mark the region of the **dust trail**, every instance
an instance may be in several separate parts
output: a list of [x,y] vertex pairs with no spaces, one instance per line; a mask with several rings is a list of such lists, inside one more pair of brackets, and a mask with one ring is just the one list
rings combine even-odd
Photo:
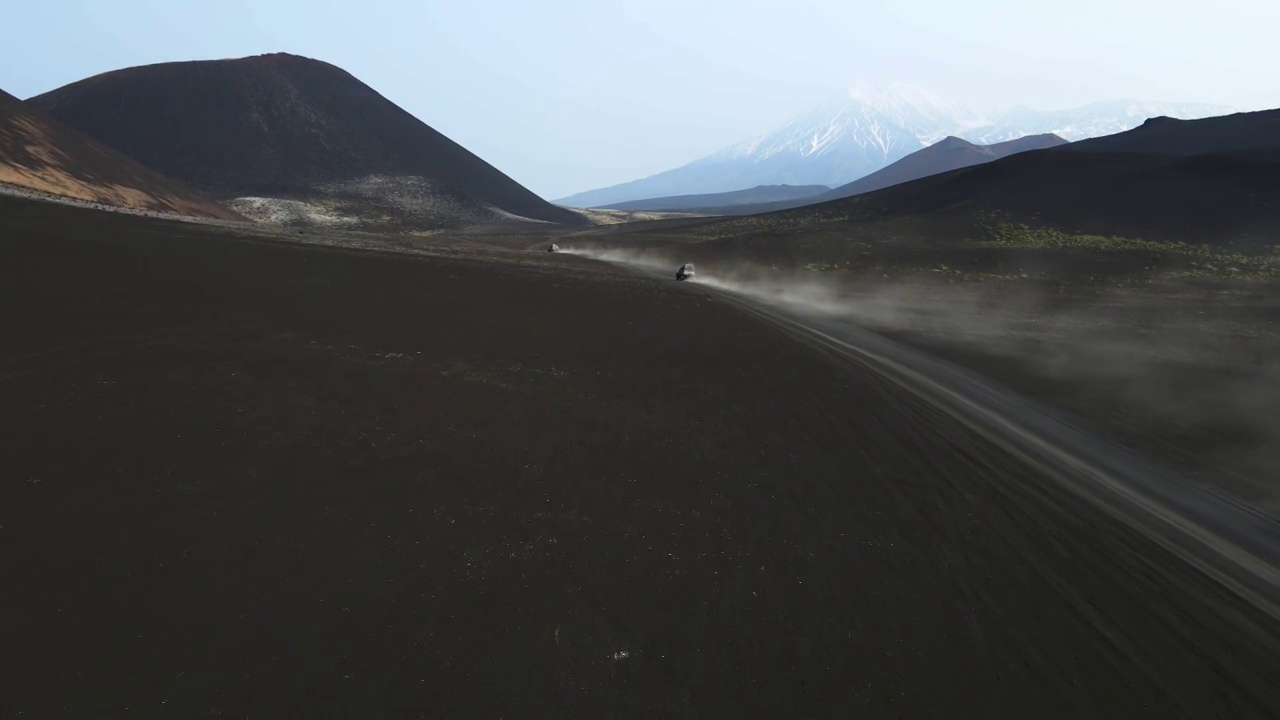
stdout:
[[[793,311],[846,319],[868,327],[889,330],[910,330],[979,339],[1006,336],[1009,331],[1007,322],[994,306],[996,301],[985,302],[980,295],[960,292],[919,278],[893,282],[853,278],[830,278],[814,272],[799,270],[784,271],[741,263],[697,259],[698,274],[692,282]],[[686,260],[665,249],[641,249],[589,246],[575,246],[561,251],[607,262],[635,267],[651,273],[674,276],[676,269]]]
[[665,271],[669,268],[673,276],[680,263],[672,260],[669,254],[659,251],[577,245],[571,246],[561,245],[560,253],[577,255],[615,264],[637,267],[649,272]]
[[1280,329],[1275,308],[1258,307],[1258,299],[1240,291],[1207,295],[1202,289],[1171,286],[1127,287],[1050,286],[1015,282],[950,282],[921,275],[888,279],[880,275],[831,274],[801,270],[782,271],[733,261],[681,257],[676,249],[577,247],[566,251],[668,277],[686,260],[696,261],[699,273],[693,282],[798,314],[839,321],[916,343],[1007,383],[1033,397],[1080,414],[1165,456],[1179,455],[1196,470],[1225,481],[1257,502],[1280,506],[1272,479],[1280,473],[1280,378]]

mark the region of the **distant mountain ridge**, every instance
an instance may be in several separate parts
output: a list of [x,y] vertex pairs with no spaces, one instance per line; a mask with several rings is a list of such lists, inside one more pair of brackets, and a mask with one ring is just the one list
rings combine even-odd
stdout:
[[593,207],[655,197],[730,192],[763,185],[782,184],[800,185],[821,184],[836,187],[855,181],[950,135],[986,146],[1030,135],[1053,134],[1070,141],[1131,129],[1155,114],[1191,119],[1227,113],[1231,109],[1201,104],[1149,103],[1111,100],[1062,111],[1044,111],[1021,108],[1002,113],[984,113],[946,100],[930,92],[905,85],[872,86],[860,85],[815,107],[772,132],[732,145],[704,158],[646,178],[562,198],[558,204],[581,207]]
[[[934,175],[990,162],[1022,152],[1059,147],[1068,143],[1053,133],[1021,138],[991,145],[978,145],[953,136],[949,136],[861,179],[835,189],[825,188],[818,192],[799,192],[803,189],[823,186],[768,186],[730,193],[702,194],[633,201],[613,206],[618,209],[683,211],[711,215],[740,215],[770,212],[826,202],[866,193]],[[787,196],[769,190],[779,187],[795,190]]]
[[634,211],[662,211],[673,212],[697,210],[707,208],[734,207],[749,207],[757,204],[796,201],[820,196],[832,190],[828,186],[820,185],[797,186],[783,185],[761,186],[744,190],[725,193],[646,199],[617,204],[607,209]]
[[122,69],[89,78],[29,99],[31,105],[139,161],[223,199],[249,199],[278,209],[280,203],[294,203],[320,217],[326,213],[356,221],[379,221],[426,227],[519,217],[562,223],[582,223],[581,215],[549,203],[399,107],[345,71],[322,61],[281,53],[235,59],[168,63]]
[[1067,145],[1066,140],[1053,133],[1025,137],[989,145],[979,145],[957,137],[950,136],[930,146],[909,155],[884,168],[853,182],[830,191],[813,200],[817,202],[854,196],[933,175],[989,162],[1018,153]]

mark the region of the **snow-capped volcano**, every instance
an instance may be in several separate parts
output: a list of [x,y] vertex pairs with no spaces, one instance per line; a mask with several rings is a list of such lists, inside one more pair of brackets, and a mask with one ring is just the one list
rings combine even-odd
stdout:
[[[926,131],[930,127],[948,125],[960,127],[974,127],[986,124],[991,120],[987,114],[971,107],[953,102],[925,89],[903,84],[878,85],[860,82],[848,90],[848,97],[852,103],[868,107],[906,127],[916,127]],[[932,137],[933,142],[943,138]]]
[[929,145],[963,128],[977,128],[991,123],[990,119],[969,108],[948,102],[939,96],[921,89],[903,85],[875,86],[863,84],[832,98],[779,129],[724,149],[711,158],[755,157],[763,160],[781,153],[806,157],[837,153],[851,145],[874,154],[894,155],[904,145]]
[[926,90],[902,84],[885,85],[860,84],[833,97],[776,130],[736,144],[681,167],[621,185],[586,192],[556,201],[563,205],[593,207],[646,198],[737,191],[763,185],[825,185],[835,187],[857,180],[950,135],[977,143],[990,144],[1050,132],[1070,141],[1132,129],[1150,117],[1164,115],[1186,120],[1227,113],[1231,109],[1205,105],[1108,101],[1062,111],[1041,111],[1022,107],[1005,112],[984,112],[949,101]]

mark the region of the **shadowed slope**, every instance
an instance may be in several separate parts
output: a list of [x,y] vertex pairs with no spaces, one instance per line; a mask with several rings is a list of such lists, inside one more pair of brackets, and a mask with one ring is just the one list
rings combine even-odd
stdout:
[[1215,153],[1235,153],[1280,149],[1280,108],[1192,120],[1183,120],[1167,117],[1152,118],[1133,130],[1073,143],[1063,151],[1147,153],[1187,156]]

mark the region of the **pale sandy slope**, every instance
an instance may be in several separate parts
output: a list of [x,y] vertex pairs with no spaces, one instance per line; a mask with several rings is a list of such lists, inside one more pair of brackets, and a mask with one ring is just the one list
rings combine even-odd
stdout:
[[194,191],[65,126],[30,108],[16,98],[0,90],[0,183],[71,198],[114,206],[182,215],[232,220],[243,219],[233,211],[203,197]]

